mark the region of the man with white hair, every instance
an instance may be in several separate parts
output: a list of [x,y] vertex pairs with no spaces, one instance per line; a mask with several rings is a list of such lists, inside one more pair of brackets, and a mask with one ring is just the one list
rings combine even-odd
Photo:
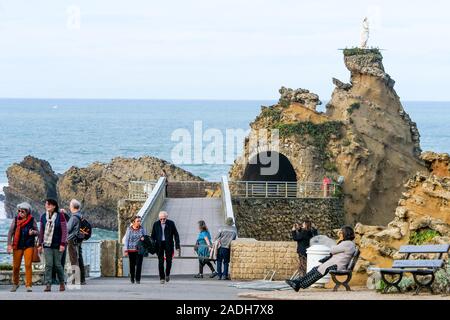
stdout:
[[76,266],[76,268],[79,268],[80,274],[80,284],[85,284],[85,275],[84,264],[82,254],[81,242],[79,241],[78,236],[79,235],[82,217],[81,210],[81,204],[77,199],[72,199],[70,202],[69,209],[72,214],[67,224],[68,239],[68,248],[69,258],[72,266]]
[[[181,256],[179,235],[174,222],[168,219],[168,213],[162,210],[159,214],[159,220],[154,223],[152,230],[151,237],[156,243],[156,245],[159,263],[159,269],[160,281],[162,285],[166,282],[169,282],[170,278],[170,272],[172,264],[172,257],[174,253],[174,245],[176,248],[179,256]],[[164,257],[166,260],[166,268],[164,271]]]

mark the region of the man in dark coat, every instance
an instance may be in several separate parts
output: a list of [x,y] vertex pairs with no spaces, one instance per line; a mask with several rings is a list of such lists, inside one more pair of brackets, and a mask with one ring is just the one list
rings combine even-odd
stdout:
[[[159,263],[159,269],[160,281],[162,285],[166,282],[169,282],[170,278],[170,272],[172,264],[172,257],[174,253],[174,247],[175,247],[179,256],[181,256],[180,244],[179,235],[174,222],[167,219],[168,215],[164,210],[159,213],[159,220],[154,223],[152,230],[151,237],[156,243],[157,252]],[[166,260],[166,268],[164,271],[164,257]]]

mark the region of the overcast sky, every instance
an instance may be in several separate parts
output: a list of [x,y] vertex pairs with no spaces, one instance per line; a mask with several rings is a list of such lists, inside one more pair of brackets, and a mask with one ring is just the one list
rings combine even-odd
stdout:
[[446,1],[376,1],[226,0],[173,0],[169,1],[135,0],[88,0],[84,1],[46,0],[0,0],[0,97],[53,98],[244,99],[278,99],[278,90],[281,85],[306,88],[319,94],[322,100],[329,100],[333,87],[331,78],[336,77],[348,82],[349,74],[342,61],[342,53],[337,49],[358,45],[362,21],[365,16],[369,17],[371,28],[369,45],[383,48],[385,70],[397,81],[396,89],[402,100],[450,100],[450,4]]

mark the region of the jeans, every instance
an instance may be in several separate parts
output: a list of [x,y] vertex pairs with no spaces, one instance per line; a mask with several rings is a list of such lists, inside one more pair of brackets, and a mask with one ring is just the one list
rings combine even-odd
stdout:
[[25,263],[25,281],[26,287],[32,287],[32,264],[33,250],[33,246],[25,249],[17,249],[13,250],[13,285],[19,285],[20,272],[20,268],[22,260],[22,257],[24,257]]
[[200,258],[199,261],[199,274],[203,274],[203,270],[205,265],[209,265],[208,266],[213,274],[215,272],[214,268],[212,264],[209,260],[209,259],[204,258]]
[[128,252],[130,271],[130,276],[132,281],[137,280],[135,281],[140,281],[141,277],[141,274],[143,259],[144,256],[142,254],[138,254],[138,252]]
[[52,285],[52,276],[53,270],[55,270],[60,284],[64,284],[64,270],[61,264],[61,260],[62,252],[59,251],[59,249],[48,248],[44,248],[45,264],[45,270],[44,283],[48,285]]
[[[220,247],[218,251],[217,258],[217,270],[219,278],[222,277],[228,278],[228,273],[230,258],[230,250],[231,249],[227,248]],[[222,271],[222,261],[224,266],[223,270],[223,274]]]
[[[85,283],[85,275],[84,264],[82,254],[82,250],[81,243],[76,243],[72,240],[68,240],[68,248],[69,258],[72,266],[76,266],[79,268],[80,272],[80,283]],[[74,270],[71,271],[74,272]]]
[[[66,259],[67,249],[67,245],[61,255],[61,264],[64,272],[65,268]],[[57,284],[60,282],[57,279],[57,271],[55,267],[55,265],[52,272],[52,284]]]
[[[166,276],[170,276],[170,272],[172,264],[172,261],[173,249],[167,248],[166,243],[165,241],[162,241],[161,244],[158,249],[158,257],[159,275],[161,280],[165,279]],[[166,270],[164,270],[164,257],[165,255],[166,263]]]

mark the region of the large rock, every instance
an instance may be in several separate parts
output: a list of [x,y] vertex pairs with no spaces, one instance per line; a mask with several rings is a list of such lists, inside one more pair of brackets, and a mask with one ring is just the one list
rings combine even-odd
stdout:
[[30,203],[33,209],[33,214],[36,218],[45,210],[44,206],[46,198],[57,198],[56,186],[58,178],[48,162],[31,156],[26,156],[22,162],[14,164],[8,168],[6,172],[8,180],[8,187],[4,187],[5,199],[5,206],[7,217],[12,218],[16,213],[16,205],[21,202],[25,201]]
[[[350,84],[334,79],[336,86],[331,100],[326,107],[326,113],[318,113],[310,106],[319,99],[308,100],[301,97],[310,94],[307,90],[301,89],[295,90],[282,88],[280,102],[276,105],[262,108],[260,115],[250,124],[251,128],[250,138],[245,140],[243,156],[236,160],[230,171],[231,180],[247,180],[251,162],[259,152],[271,150],[270,143],[252,143],[251,137],[256,135],[262,129],[279,129],[280,137],[279,152],[287,158],[295,171],[295,180],[300,181],[321,182],[325,174],[337,181],[339,176],[344,177],[343,190],[347,223],[352,224],[359,222],[367,224],[385,225],[393,219],[397,202],[405,188],[404,183],[418,171],[426,172],[428,167],[420,157],[420,136],[416,126],[402,107],[400,100],[393,87],[394,82],[384,70],[381,54],[375,50],[344,51],[344,62],[351,74]],[[266,180],[263,176],[257,180]]]
[[356,273],[359,284],[363,284],[367,276],[366,270],[368,266],[390,267],[394,258],[399,258],[398,251],[399,247],[408,243],[419,244],[419,243],[428,244],[450,243],[450,174],[442,175],[443,170],[437,170],[432,164],[439,164],[440,169],[450,167],[449,154],[439,154],[427,152],[422,155],[424,159],[430,166],[430,173],[416,173],[405,185],[406,190],[398,202],[394,219],[385,227],[366,226],[359,223],[355,229],[357,243],[361,251],[361,258],[359,263],[356,267]]
[[67,206],[71,199],[75,198],[82,202],[83,206],[83,210],[87,215],[91,223],[96,227],[117,230],[117,206],[119,200],[127,198],[129,181],[136,180],[157,180],[160,176],[163,169],[166,173],[169,181],[201,181],[202,179],[194,175],[163,160],[152,157],[142,157],[137,159],[123,158],[119,157],[114,159],[109,163],[102,163],[96,162],[85,168],[72,167],[59,179],[57,187],[59,200],[63,206]]

